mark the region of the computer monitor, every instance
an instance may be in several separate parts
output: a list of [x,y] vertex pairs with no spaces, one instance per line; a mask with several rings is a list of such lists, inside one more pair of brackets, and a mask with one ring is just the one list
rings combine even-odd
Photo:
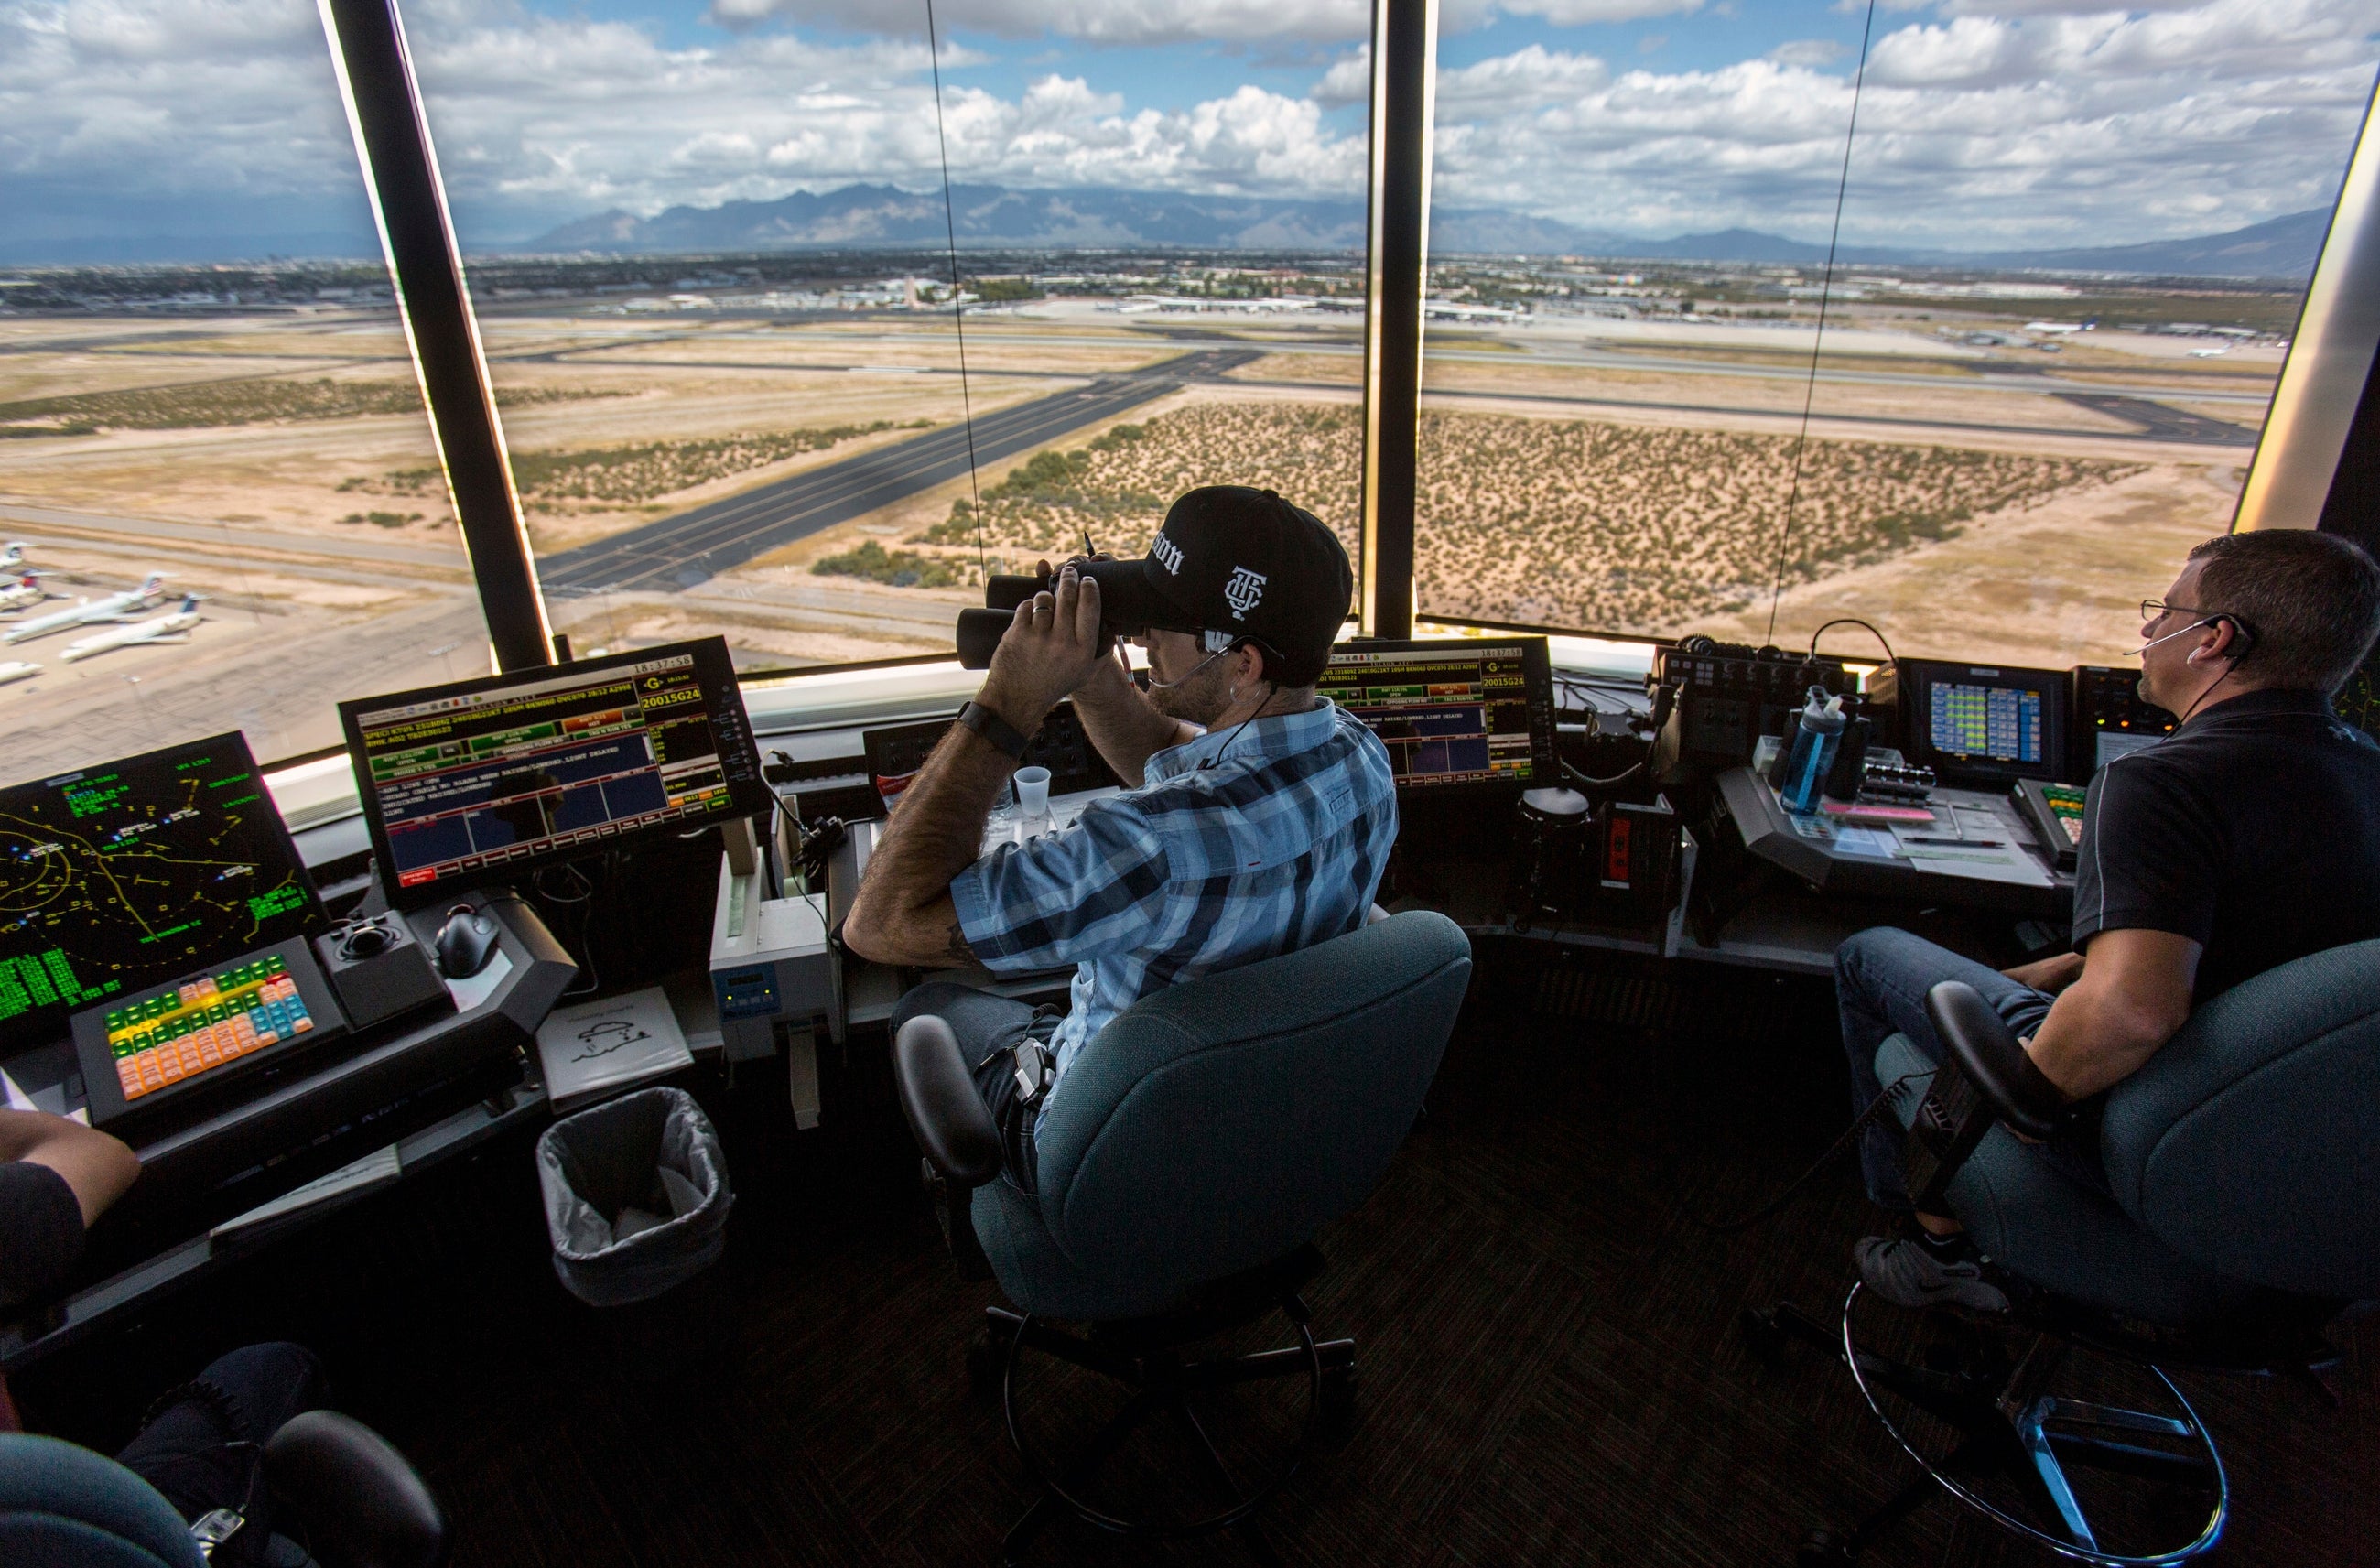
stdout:
[[1500,636],[1479,638],[1354,641],[1335,649],[1318,684],[1318,691],[1362,720],[1387,747],[1400,793],[1436,795],[1467,788],[1512,790],[1554,786],[1560,783],[1555,739],[1554,700],[1548,642],[1543,637]]
[[382,882],[403,905],[428,903],[455,890],[624,845],[642,835],[671,833],[769,811],[771,804],[725,642],[713,638],[346,702],[339,711]]
[[73,1015],[327,927],[317,894],[240,734],[234,732],[0,790],[0,1054],[67,1038]]
[[1903,709],[1904,751],[1912,762],[1933,768],[1943,784],[1983,788],[2006,787],[2022,779],[2055,780],[2066,767],[2069,686],[2066,671],[1900,660],[1895,687]]

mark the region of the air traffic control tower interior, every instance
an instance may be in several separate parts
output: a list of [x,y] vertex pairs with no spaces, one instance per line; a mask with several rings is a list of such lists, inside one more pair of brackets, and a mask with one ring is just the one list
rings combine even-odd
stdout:
[[2349,1564],[2380,1558],[2380,30],[2353,0],[2104,9],[1988,0],[1442,6],[497,5],[0,6],[0,1562],[86,1564]]

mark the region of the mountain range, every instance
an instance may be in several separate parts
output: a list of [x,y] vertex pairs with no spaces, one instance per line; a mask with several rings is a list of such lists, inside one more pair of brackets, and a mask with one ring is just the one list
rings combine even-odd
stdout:
[[[508,250],[533,253],[650,254],[941,246],[953,220],[960,245],[977,249],[1191,248],[1232,250],[1361,250],[1367,215],[1362,201],[1172,194],[1099,188],[1019,189],[986,185],[955,186],[947,221],[941,194],[878,185],[853,185],[820,193],[798,191],[774,201],[672,207],[645,219],[617,209],[565,224]],[[2304,281],[2310,275],[2327,228],[2329,212],[2316,208],[2222,233],[2112,247],[1984,252],[1871,246],[1844,247],[1839,262]],[[1562,255],[1807,265],[1825,261],[1826,247],[1743,228],[1657,238],[1589,230],[1541,217],[1500,209],[1444,207],[1433,211],[1430,242],[1433,254]]]

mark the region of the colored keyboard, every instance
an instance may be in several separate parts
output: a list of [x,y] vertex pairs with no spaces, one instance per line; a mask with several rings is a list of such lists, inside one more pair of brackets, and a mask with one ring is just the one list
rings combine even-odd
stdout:
[[315,1024],[283,959],[268,955],[109,1012],[105,1017],[108,1044],[127,1101],[178,1083],[313,1028]]

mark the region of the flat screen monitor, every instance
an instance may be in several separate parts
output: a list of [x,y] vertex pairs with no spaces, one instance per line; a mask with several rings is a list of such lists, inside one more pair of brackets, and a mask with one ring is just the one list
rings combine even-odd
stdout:
[[613,847],[644,834],[672,833],[769,811],[771,804],[725,642],[713,638],[346,702],[338,707],[382,881],[401,904],[423,904],[458,889]]
[[1335,649],[1318,684],[1318,691],[1362,720],[1387,747],[1400,793],[1421,794],[1481,787],[1520,789],[1557,786],[1560,782],[1555,742],[1553,690],[1548,644],[1544,637],[1500,636],[1482,638],[1356,641]]
[[0,1053],[68,1038],[72,1015],[288,940],[309,937],[328,927],[320,901],[241,735],[235,732],[0,790]]
[[1900,662],[1895,685],[1904,707],[1905,751],[1912,762],[1933,768],[1944,784],[1979,787],[2007,786],[2021,779],[2054,780],[2065,770],[2069,699],[2067,672],[1906,660]]
[[[1016,766],[1041,766],[1050,771],[1050,793],[1052,797],[1118,785],[1121,782],[1089,739],[1071,702],[1062,701],[1046,718],[1031,738]],[[865,730],[861,737],[869,778],[888,813],[956,720],[937,720]]]

